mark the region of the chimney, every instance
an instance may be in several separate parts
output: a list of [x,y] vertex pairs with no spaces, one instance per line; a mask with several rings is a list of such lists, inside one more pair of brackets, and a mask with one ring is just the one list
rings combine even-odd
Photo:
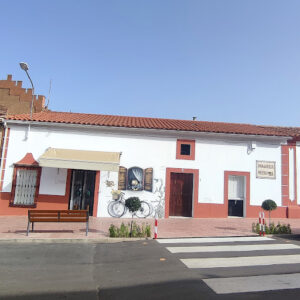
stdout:
[[194,121],[198,118],[194,116],[195,117],[192,117],[193,122]]

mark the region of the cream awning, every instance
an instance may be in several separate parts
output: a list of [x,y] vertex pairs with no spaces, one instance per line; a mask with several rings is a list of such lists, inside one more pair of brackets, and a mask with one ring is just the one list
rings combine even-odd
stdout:
[[43,155],[41,155],[38,161],[41,167],[46,167],[63,168],[72,169],[93,170],[114,171],[118,171],[119,167],[120,159],[120,152],[108,152],[94,151],[74,150],[68,149],[48,148]]

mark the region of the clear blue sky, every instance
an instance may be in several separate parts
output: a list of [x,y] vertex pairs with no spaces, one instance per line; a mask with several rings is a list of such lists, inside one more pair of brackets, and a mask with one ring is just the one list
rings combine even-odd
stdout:
[[9,73],[16,80],[23,80],[23,85],[30,87],[26,75],[18,66],[18,61],[26,61],[30,66],[30,73],[39,94],[48,95],[49,82],[52,78],[52,90],[50,104],[51,110],[79,112],[190,119],[195,116],[202,120],[296,126],[300,125],[300,0],[234,0],[181,0],[89,1],[69,0],[27,1],[1,1],[0,31],[1,35],[0,58],[0,78],[4,80]]

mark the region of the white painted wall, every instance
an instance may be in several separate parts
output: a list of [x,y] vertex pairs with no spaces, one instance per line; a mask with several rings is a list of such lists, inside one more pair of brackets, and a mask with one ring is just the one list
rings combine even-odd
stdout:
[[295,164],[294,157],[294,150],[295,149],[291,148],[289,150],[289,199],[292,201],[296,200],[295,199],[295,167],[294,162]]
[[297,141],[296,150],[296,166],[297,182],[297,204],[300,205],[300,172],[299,174],[300,170],[300,145]]
[[[10,125],[11,129],[7,159],[7,167],[4,180],[4,192],[10,192],[13,172],[13,164],[23,158],[27,152],[32,152],[36,161],[43,154],[48,147],[85,150],[122,152],[121,165],[127,168],[134,166],[143,168],[154,167],[154,179],[162,179],[154,182],[158,185],[165,182],[165,168],[182,168],[199,169],[199,203],[224,203],[224,171],[239,171],[251,173],[250,184],[251,188],[250,193],[251,204],[260,205],[262,201],[268,198],[272,199],[281,206],[281,150],[279,141],[267,142],[256,141],[256,148],[252,151],[248,152],[248,145],[252,140],[241,141],[237,138],[227,138],[222,140],[211,137],[196,137],[196,150],[195,161],[183,160],[176,160],[176,137],[166,136],[145,136],[145,134],[121,133],[108,134],[100,130],[74,129],[58,129],[42,127],[32,127],[29,139],[25,140],[25,126]],[[44,194],[61,195],[65,193],[67,170],[60,170],[48,168],[43,168],[42,172],[40,192]],[[118,172],[106,172],[101,172],[99,196],[98,216],[108,216],[106,205],[111,199],[111,187],[106,187],[106,180],[114,181],[116,190],[118,182]],[[256,179],[256,160],[276,161],[276,179]],[[135,195],[146,201],[152,201],[157,206],[158,194],[144,191],[138,192],[126,191],[126,198],[130,196]],[[178,138],[183,138],[182,133]]]
[[[224,171],[231,171],[250,172],[250,204],[255,205],[260,205],[264,199],[273,199],[279,205],[281,205],[281,149],[279,144],[272,145],[259,142],[256,143],[256,148],[251,152],[247,152],[248,144],[239,142],[233,143],[213,141],[209,142],[207,141],[197,141],[196,148],[196,161],[199,167],[199,202],[204,203],[224,203]],[[276,179],[264,179],[256,178],[256,160],[276,161]]]
[[65,194],[66,189],[67,169],[49,168],[42,168],[40,186],[39,192],[40,194],[51,195],[59,195],[64,196]]

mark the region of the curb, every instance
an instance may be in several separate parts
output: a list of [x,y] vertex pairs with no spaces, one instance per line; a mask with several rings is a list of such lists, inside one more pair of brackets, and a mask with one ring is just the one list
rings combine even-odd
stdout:
[[156,238],[160,240],[175,239],[192,239],[209,238],[223,238],[225,239],[231,237],[256,237],[260,235],[258,234],[252,234],[250,235],[230,235],[226,236],[222,235],[200,236],[184,236],[168,237]]
[[300,234],[292,234],[294,233],[289,234],[283,233],[285,234],[266,234],[265,236],[272,237],[276,237],[289,238],[287,237],[294,238],[300,238]]
[[85,243],[89,244],[104,243],[110,243],[131,242],[147,240],[150,240],[150,238],[99,238],[83,239],[79,239],[81,238],[76,239],[68,238],[70,239],[63,238],[59,239],[51,238],[26,238],[13,239],[15,238],[9,239],[1,239],[0,237],[0,243],[53,243]]

